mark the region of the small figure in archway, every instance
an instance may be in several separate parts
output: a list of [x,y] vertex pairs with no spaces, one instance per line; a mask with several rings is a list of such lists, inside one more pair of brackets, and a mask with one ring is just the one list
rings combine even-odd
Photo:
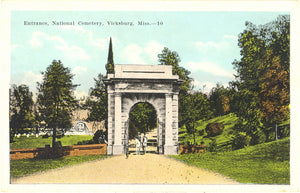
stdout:
[[147,139],[146,133],[144,133],[143,140],[143,149],[145,155],[146,153],[147,143],[148,137]]
[[140,149],[141,143],[138,137],[135,138],[136,146],[136,155],[139,155],[140,153]]
[[104,133],[102,133],[99,137],[98,141],[99,141],[100,144],[107,144],[106,137]]
[[128,159],[129,155],[129,146],[128,142],[126,142],[125,147],[125,151],[126,159]]

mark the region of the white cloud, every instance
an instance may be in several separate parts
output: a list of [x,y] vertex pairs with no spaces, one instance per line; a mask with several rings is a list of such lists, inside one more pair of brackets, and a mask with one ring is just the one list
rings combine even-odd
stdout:
[[50,36],[50,35],[43,32],[37,31],[35,32],[34,32],[30,41],[29,40],[30,45],[34,48],[38,48],[42,47],[45,43],[49,43],[53,44],[54,48],[58,49],[60,51],[67,57],[74,60],[86,60],[90,59],[89,55],[83,49],[79,47],[74,45],[70,45],[62,38],[58,36]]
[[78,99],[85,99],[88,95],[89,94],[84,91],[80,90],[76,90],[75,89],[74,94],[77,100]]
[[205,62],[188,62],[187,64],[187,68],[193,71],[201,71],[205,72],[210,73],[216,76],[226,77],[232,79],[234,78],[233,73],[234,72],[230,72],[223,69],[216,64],[209,62],[203,61]]
[[11,51],[13,51],[18,48],[24,48],[24,46],[19,44],[12,44],[11,47]]
[[150,56],[151,63],[153,63],[157,61],[157,56],[163,49],[164,47],[165,46],[155,41],[150,41],[146,46],[144,49],[145,53]]
[[43,78],[43,75],[40,73],[35,73],[31,71],[27,72],[26,71],[24,78],[23,76],[22,82],[23,84],[30,85],[32,87],[36,87],[36,82],[42,82]]
[[234,35],[230,35],[226,34],[223,36],[223,38],[235,40],[237,41],[238,39],[238,37]]
[[163,49],[164,45],[157,43],[159,42],[153,41],[149,41],[149,42],[144,45],[146,46],[141,46],[137,44],[132,44],[128,45],[121,51],[121,55],[123,59],[129,63],[134,64],[152,64],[156,62],[157,62],[157,56],[161,51]]
[[15,77],[14,80],[15,81],[11,83],[14,84],[19,85],[23,84],[27,85],[32,93],[33,93],[34,97],[37,92],[37,84],[35,83],[40,82],[40,84],[43,80],[43,75],[40,73],[35,73],[31,71],[27,71],[29,72],[25,72],[25,73]]
[[86,67],[76,66],[74,69],[73,67],[72,74],[78,75],[82,73],[82,72],[86,72],[87,70],[87,68]]
[[34,48],[38,48],[42,46],[43,44],[43,43],[42,39],[46,39],[49,40],[49,36],[45,33],[38,31],[37,31],[33,33],[32,36],[31,40],[29,41],[30,45]]
[[209,41],[207,42],[203,42],[201,41],[195,42],[195,46],[202,52],[204,53],[212,51],[216,51],[232,49],[236,44],[234,44],[233,45],[232,40],[237,41],[238,39],[238,37],[231,35],[225,34],[222,38],[222,40],[218,42]]
[[126,46],[121,53],[122,58],[124,58],[128,63],[135,64],[146,64],[144,60],[142,59],[141,55],[143,52],[143,48],[136,44],[131,44],[127,46]]
[[212,82],[201,82],[195,79],[194,79],[193,83],[194,85],[194,89],[196,90],[200,90],[206,94],[210,94],[208,93],[210,92],[212,88],[216,86],[216,83]]
[[87,43],[91,45],[97,47],[101,50],[104,50],[108,44],[109,40],[109,38],[95,38],[93,33],[90,31],[85,29],[81,26],[69,26],[65,25],[67,26],[59,26],[59,28],[64,29],[70,31],[72,31],[72,33],[76,32],[76,33],[81,35],[83,38],[87,38]]

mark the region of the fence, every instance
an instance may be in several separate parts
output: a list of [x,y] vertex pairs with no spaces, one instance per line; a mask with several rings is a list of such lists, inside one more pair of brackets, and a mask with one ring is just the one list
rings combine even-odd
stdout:
[[89,145],[80,145],[66,146],[58,147],[55,151],[51,148],[49,146],[44,148],[38,148],[18,149],[14,149],[10,150],[10,159],[13,160],[21,159],[38,158],[44,159],[48,158],[61,157],[78,156],[85,155],[106,155],[106,151],[107,147],[106,144],[91,144]]

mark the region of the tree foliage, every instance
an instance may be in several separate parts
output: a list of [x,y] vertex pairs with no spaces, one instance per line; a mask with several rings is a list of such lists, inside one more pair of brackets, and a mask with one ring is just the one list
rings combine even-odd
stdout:
[[105,78],[101,73],[98,75],[98,79],[94,78],[95,84],[93,88],[90,88],[90,92],[89,97],[86,101],[84,107],[89,110],[87,121],[99,121],[99,122],[107,119],[108,114],[107,103],[107,89],[103,79]]
[[214,116],[222,116],[227,114],[230,113],[230,103],[231,103],[230,89],[224,87],[223,85],[217,84],[216,87],[212,88],[209,95],[209,99],[211,106],[212,109],[214,113]]
[[18,86],[17,85],[13,85],[9,90],[10,98],[10,123],[11,133],[10,131],[11,140],[12,142],[12,138],[15,133],[25,133],[24,129],[27,128],[33,128],[35,125],[35,117],[33,114],[33,95],[31,91],[30,93],[29,87],[23,84]]
[[189,77],[190,73],[188,70],[180,66],[179,64],[181,60],[177,52],[171,50],[165,47],[162,51],[162,53],[158,55],[158,60],[160,65],[171,65],[173,70],[172,70],[174,75],[178,75],[180,79],[184,81],[182,85],[180,86],[179,99],[179,127],[183,126],[188,121],[183,112],[187,111],[185,99],[184,98],[188,96],[188,92],[191,90],[191,86],[192,78]]
[[56,128],[71,128],[71,120],[72,110],[74,110],[77,104],[77,101],[73,95],[73,92],[78,85],[73,85],[72,80],[74,75],[71,73],[69,68],[64,67],[60,61],[53,60],[52,64],[48,66],[45,72],[42,72],[43,78],[43,82],[38,84],[38,90],[39,92],[37,101],[38,103],[38,111],[40,114],[42,120],[46,122],[46,127],[53,128],[53,141],[52,145],[54,146],[56,137]]
[[186,111],[182,112],[182,116],[186,117],[185,118],[185,126],[187,130],[188,133],[193,134],[194,144],[196,143],[195,138],[196,133],[197,131],[196,129],[198,125],[197,124],[199,120],[204,120],[208,119],[212,117],[212,112],[210,108],[209,102],[206,94],[204,94],[199,91],[196,91],[192,93],[188,93],[183,99],[182,103],[186,104],[185,105]]
[[[131,110],[129,116],[130,121],[129,128],[129,133],[136,133],[136,129],[139,132],[143,133],[149,131],[153,129],[157,126],[157,116],[156,111],[152,105],[148,103],[139,103],[135,105],[134,105]],[[131,135],[130,135],[130,137],[135,137]]]
[[113,54],[112,43],[112,39],[110,38],[109,48],[108,53],[108,58],[106,66],[105,65],[107,73],[114,73],[114,65]]
[[240,132],[244,132],[251,137],[250,145],[262,140],[258,138],[265,138],[270,141],[270,134],[275,130],[270,127],[289,118],[289,111],[288,107],[290,102],[289,99],[289,67],[290,63],[289,59],[290,41],[290,20],[289,16],[279,16],[275,21],[262,25],[258,26],[246,21],[246,29],[239,35],[239,46],[241,49],[241,60],[232,62],[237,72],[237,80],[235,84],[238,90],[237,103],[240,108],[235,110],[241,121],[237,126]]

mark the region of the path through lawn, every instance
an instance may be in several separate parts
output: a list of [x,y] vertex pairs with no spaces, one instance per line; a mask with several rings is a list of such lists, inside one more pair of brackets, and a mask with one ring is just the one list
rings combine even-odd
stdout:
[[36,173],[28,176],[17,178],[12,178],[10,183],[88,183],[104,183],[108,184],[115,183],[152,184],[237,184],[237,182],[227,177],[214,172],[186,165],[186,164],[163,155],[152,154],[140,155],[133,155],[131,154],[127,160],[124,156],[113,156],[106,159],[97,160],[56,169]]

